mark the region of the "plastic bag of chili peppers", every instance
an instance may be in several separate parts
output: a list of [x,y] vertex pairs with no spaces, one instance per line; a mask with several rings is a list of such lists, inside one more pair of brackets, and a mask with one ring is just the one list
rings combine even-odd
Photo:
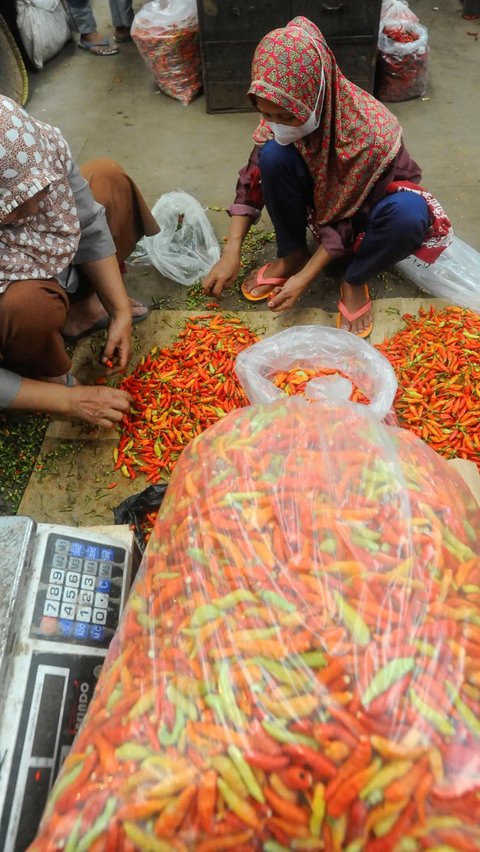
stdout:
[[381,28],[379,38],[377,58],[377,66],[375,95],[380,100],[388,102],[397,102],[423,96],[427,89],[429,60],[428,29],[418,23],[401,21],[395,21],[388,19]]
[[382,4],[381,17],[382,21],[392,20],[399,21],[405,21],[418,22],[419,20],[413,11],[409,8],[409,4],[404,0],[383,0]]
[[192,852],[314,850],[333,852],[447,852],[480,848],[480,512],[465,484],[434,451],[408,431],[384,427],[367,406],[328,407],[298,398],[235,410],[189,444],[175,469],[143,562],[84,722],[52,792],[32,852],[114,852]]
[[200,93],[202,88],[202,78],[197,9],[195,0],[154,0],[142,8],[135,17],[131,31],[132,38],[146,63],[154,75],[160,89],[166,94],[188,106]]
[[382,420],[387,416],[392,406],[397,389],[397,383],[394,371],[388,360],[367,342],[345,330],[320,326],[296,326],[264,339],[245,350],[237,356],[235,371],[251,403],[265,403],[280,399],[286,395],[302,395],[310,399],[318,399],[333,404],[349,401],[371,404],[374,413]]

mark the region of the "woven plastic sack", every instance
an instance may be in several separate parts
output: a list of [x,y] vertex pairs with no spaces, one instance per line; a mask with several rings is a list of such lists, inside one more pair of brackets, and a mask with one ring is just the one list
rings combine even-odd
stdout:
[[418,23],[419,19],[409,7],[409,3],[404,0],[383,0],[382,4],[381,17],[382,23],[390,20],[401,21],[408,21]]
[[279,373],[299,368],[318,370],[330,368],[347,375],[348,381],[337,374],[310,379],[305,390],[307,398],[323,400],[331,403],[346,402],[352,393],[352,382],[370,401],[372,411],[382,420],[387,416],[393,403],[397,388],[395,373],[388,360],[366,341],[344,330],[319,326],[296,326],[264,339],[245,350],[236,358],[235,371],[251,403],[266,403],[285,398],[285,392],[275,385],[274,381]]
[[397,268],[420,287],[433,296],[445,299],[451,304],[470,309],[476,313],[480,313],[480,253],[455,236],[450,246],[445,249],[434,264],[427,265],[414,256],[410,256],[397,264]]
[[44,64],[58,54],[71,37],[71,30],[69,20],[62,4],[61,0],[16,0],[17,16],[17,25],[26,51],[35,68],[40,70]]
[[[388,19],[381,27],[378,46],[375,94],[378,99],[387,102],[397,102],[423,96],[427,92],[429,60],[428,32],[427,28],[418,23]],[[413,33],[418,36],[417,40],[405,43],[401,43],[389,37],[383,30],[399,29],[405,32]]]
[[143,58],[155,77],[161,91],[188,106],[200,93],[202,88],[202,78],[197,7],[195,0],[154,0],[146,4],[135,16],[131,31],[132,37]]
[[480,688],[480,512],[465,484],[434,451],[408,431],[385,428],[366,406],[332,408],[295,399],[235,411],[190,443],[176,467],[150,543],[80,731],[52,793],[32,852],[132,850],[207,852],[230,848],[247,852],[307,849],[378,852],[398,850],[475,850],[479,844]]
[[166,277],[186,286],[192,286],[205,276],[220,258],[220,249],[212,227],[204,210],[198,200],[181,190],[161,195],[152,209],[152,213],[161,229],[158,235],[143,239],[149,261]]

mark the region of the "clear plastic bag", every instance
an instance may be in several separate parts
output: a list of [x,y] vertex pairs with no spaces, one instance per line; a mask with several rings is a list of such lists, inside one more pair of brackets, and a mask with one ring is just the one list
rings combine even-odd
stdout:
[[32,852],[134,850],[138,852],[179,852],[321,850],[381,852],[478,848],[480,817],[479,651],[480,513],[466,485],[437,454],[409,432],[385,427],[367,406],[329,408],[295,399],[235,411],[190,443],[176,467],[153,534],[83,724],[52,792]]
[[452,242],[442,253],[434,264],[428,266],[415,256],[410,256],[396,265],[401,272],[430,294],[436,297],[445,299],[451,304],[469,309],[476,313],[480,313],[480,253],[455,236]]
[[151,211],[161,229],[159,234],[143,239],[149,261],[165,276],[188,287],[192,286],[205,276],[220,258],[220,248],[212,227],[204,210],[198,200],[181,190],[161,195]]
[[132,37],[146,63],[154,75],[159,87],[163,92],[188,106],[200,93],[202,88],[202,76],[197,7],[196,0],[154,0],[145,5],[135,16],[131,32]]
[[349,395],[346,384],[339,385],[335,379],[342,378],[339,373],[345,374],[370,401],[372,411],[382,420],[387,416],[395,398],[397,383],[393,369],[387,359],[366,341],[344,330],[322,326],[297,326],[285,330],[271,337],[266,338],[248,348],[237,357],[235,371],[251,403],[266,403],[285,398],[285,393],[272,382],[277,373],[295,368],[332,369],[338,371],[337,376],[326,377],[321,381],[311,381],[307,384],[308,398],[326,399],[332,403],[348,399]]
[[[422,96],[427,92],[429,60],[428,32],[427,28],[418,23],[389,19],[382,24],[379,36],[377,59],[377,70],[375,88],[375,95],[380,100],[388,102],[396,102]],[[406,34],[414,34],[417,38],[413,41],[402,43],[388,36],[388,32],[394,33],[400,31]]]
[[409,7],[409,3],[404,0],[383,0],[382,4],[381,17],[382,23],[392,20],[405,22],[406,21],[418,23],[419,19]]

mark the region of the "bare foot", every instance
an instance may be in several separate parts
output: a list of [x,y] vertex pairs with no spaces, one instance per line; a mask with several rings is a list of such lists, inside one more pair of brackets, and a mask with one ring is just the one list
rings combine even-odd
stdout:
[[[62,335],[66,337],[74,337],[90,328],[98,321],[108,316],[96,293],[92,295],[83,301],[71,304],[67,316],[66,321],[61,330]],[[136,300],[130,299],[131,307],[132,317],[141,316],[147,313],[146,306]]]
[[[344,281],[342,288],[342,302],[350,313],[354,314],[367,304],[368,300],[363,286],[353,286]],[[341,328],[356,334],[360,334],[372,324],[373,320],[373,311],[372,307],[366,313],[351,323],[341,313]]]
[[[289,278],[302,270],[311,257],[307,249],[303,248],[286,257],[277,259],[270,265],[263,276],[267,278]],[[259,269],[254,269],[248,276],[245,282],[244,287],[245,292],[250,293],[254,296],[260,296],[265,295],[271,292],[272,288],[271,284],[256,286]]]
[[[93,31],[95,32],[81,34],[80,39],[80,43],[86,46],[90,52],[100,55],[114,55],[119,52],[118,48],[107,44],[97,44],[104,42],[104,39],[98,31]],[[87,46],[94,44],[97,46],[91,47]]]
[[132,40],[130,32],[130,28],[126,26],[115,27],[114,40],[118,43],[120,43]]

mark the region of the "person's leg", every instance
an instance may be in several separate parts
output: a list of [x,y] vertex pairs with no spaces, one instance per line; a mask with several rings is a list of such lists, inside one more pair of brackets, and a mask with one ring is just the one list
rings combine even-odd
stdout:
[[112,47],[108,45],[108,40],[103,39],[97,28],[96,21],[89,0],[67,0],[67,6],[74,25],[77,32],[80,36],[80,44],[92,52],[101,55],[113,55],[118,53],[118,48]]
[[66,352],[60,330],[66,318],[68,307],[68,298],[64,290],[53,280],[25,280],[11,283],[0,297],[0,353],[2,365],[25,377],[37,379],[63,377],[71,367],[71,360]]
[[81,167],[81,171],[88,183],[96,201],[105,207],[107,221],[115,244],[118,262],[122,264],[132,252],[138,241],[144,236],[153,236],[159,232],[159,228],[140,191],[134,182],[119,164],[109,159],[99,159],[88,163]]
[[[268,269],[268,277],[289,277],[302,269],[309,257],[306,243],[307,221],[307,207],[314,207],[313,192],[313,182],[305,162],[294,145],[281,146],[274,140],[270,140],[261,148],[259,162],[262,191],[266,207],[275,229],[278,260]],[[247,278],[245,290],[255,295],[262,295],[262,291],[268,292],[272,286],[255,288],[257,271]]]
[[120,43],[130,39],[130,30],[133,22],[134,16],[132,5],[132,0],[109,0],[110,12],[113,25],[115,28],[115,40]]
[[[412,254],[421,244],[430,224],[430,218],[428,206],[424,198],[414,192],[398,192],[383,199],[374,207],[368,219],[364,237],[351,263],[346,271],[343,287],[343,302],[351,314],[355,313],[367,304],[363,285],[375,276]],[[362,331],[372,323],[372,312],[370,311],[351,324],[343,316],[341,327],[357,332]]]

